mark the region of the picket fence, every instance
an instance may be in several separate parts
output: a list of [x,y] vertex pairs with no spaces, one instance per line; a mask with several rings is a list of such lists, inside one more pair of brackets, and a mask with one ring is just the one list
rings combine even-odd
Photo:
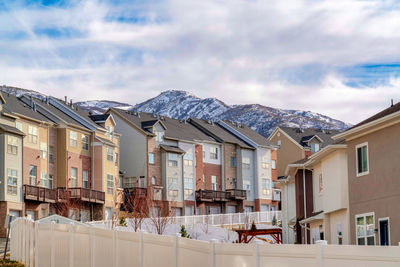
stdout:
[[[253,222],[257,224],[262,223],[272,223],[274,216],[277,221],[281,221],[281,211],[268,211],[266,212],[255,212],[241,213],[219,214],[202,215],[186,216],[180,216],[170,217],[169,222],[174,224],[181,225],[185,225],[186,229],[191,229],[197,224],[207,224],[217,226],[240,225],[246,224],[250,224]],[[99,227],[107,229],[112,229],[112,225],[113,225],[111,220],[104,220],[100,221],[87,222],[90,224]],[[129,223],[130,219],[128,217],[128,225],[133,225],[133,223]]]

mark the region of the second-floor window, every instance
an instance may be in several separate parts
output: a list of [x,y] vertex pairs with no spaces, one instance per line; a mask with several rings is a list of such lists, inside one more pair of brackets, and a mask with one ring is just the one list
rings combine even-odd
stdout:
[[177,167],[178,165],[178,154],[170,153],[168,153],[168,166],[171,167]]
[[114,188],[114,179],[113,175],[109,174],[107,174],[107,193],[109,194],[113,194],[114,190],[113,192]]
[[230,165],[231,167],[235,167],[236,165],[236,158],[234,157],[230,157]]
[[89,188],[89,177],[88,172],[87,170],[83,170],[83,174],[82,172],[83,178],[83,187],[85,188]]
[[107,134],[110,139],[112,139],[113,138],[114,130],[112,126],[108,126],[106,127],[107,129]]
[[272,169],[276,169],[276,160],[271,160]]
[[178,195],[178,179],[173,177],[169,177],[171,178],[168,178],[168,195],[171,197],[177,197]]
[[212,190],[216,190],[214,191],[218,190],[218,185],[217,176],[213,175],[211,176]]
[[278,140],[277,144],[279,149],[280,147],[281,149],[281,140]]
[[149,164],[155,164],[155,157],[154,153],[149,153],[149,157],[148,160]]
[[218,159],[218,148],[216,147],[210,147],[210,159]]
[[73,167],[71,167],[71,187],[77,187],[77,172],[78,174],[77,168]]
[[40,145],[40,155],[42,159],[46,159],[47,157],[47,143],[45,143],[41,142]]
[[7,193],[10,195],[17,195],[18,177],[18,171],[14,169],[7,169]]
[[368,173],[369,172],[368,153],[368,144],[366,143],[364,144],[359,145],[356,147],[357,169],[357,175],[363,175]]
[[191,178],[186,178],[188,177],[184,178],[184,191],[185,197],[191,196],[193,193],[194,184],[193,180],[195,179]]
[[263,178],[262,181],[262,193],[265,195],[270,195],[271,191],[271,180],[266,178]]
[[49,146],[49,154],[48,152],[49,156],[49,160],[50,162],[54,162],[54,148],[53,146]]
[[47,187],[47,173],[43,172],[41,172],[40,186],[43,187]]
[[113,148],[108,147],[107,150],[107,160],[109,161],[113,161],[114,157],[114,152]]
[[35,186],[36,186],[37,172],[37,167],[32,165],[31,166],[30,164],[29,169],[30,185]]
[[268,159],[267,155],[264,155],[261,160],[261,166],[263,169],[267,169],[269,168]]
[[69,137],[70,142],[70,146],[75,147],[77,147],[78,134],[76,132],[70,131],[70,139]]
[[187,166],[193,166],[193,154],[189,153],[186,153],[184,156],[184,165]]
[[82,135],[81,138],[82,149],[85,150],[89,150],[89,137],[86,135]]
[[49,173],[48,180],[48,187],[49,189],[53,189],[53,175],[50,175]]
[[8,154],[17,155],[18,153],[18,138],[14,136],[7,136],[7,152]]
[[38,128],[34,126],[30,125],[28,125],[28,142],[36,144],[38,139]]
[[242,168],[245,169],[250,169],[250,158],[246,157],[243,157],[242,160]]

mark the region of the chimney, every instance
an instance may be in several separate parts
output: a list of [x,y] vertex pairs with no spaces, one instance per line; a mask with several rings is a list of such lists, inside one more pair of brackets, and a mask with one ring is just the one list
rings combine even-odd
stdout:
[[70,105],[71,109],[73,105],[73,100],[71,98],[70,100]]
[[393,99],[391,99],[391,107],[393,107],[394,106]]
[[45,101],[46,104],[49,104],[49,98],[50,97],[46,96]]
[[68,101],[67,100],[67,96],[65,96],[65,103],[66,105]]

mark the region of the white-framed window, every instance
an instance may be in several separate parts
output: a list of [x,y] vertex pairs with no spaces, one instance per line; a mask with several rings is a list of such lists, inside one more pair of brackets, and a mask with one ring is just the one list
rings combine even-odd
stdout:
[[7,169],[7,193],[10,195],[17,195],[18,177],[18,171],[14,169]]
[[276,160],[271,160],[271,163],[272,167],[271,165],[272,169],[276,169]]
[[280,147],[281,149],[281,140],[278,140],[277,144],[279,149]]
[[248,157],[243,157],[242,160],[242,168],[245,169],[250,169],[250,158]]
[[168,153],[168,166],[171,167],[177,167],[178,165],[178,154],[170,153]]
[[83,180],[83,187],[85,188],[89,188],[89,174],[87,170],[83,170],[82,174]]
[[246,194],[247,200],[250,200],[251,198],[251,194],[252,188],[250,180],[243,180],[243,189],[246,190]]
[[77,168],[73,167],[71,167],[71,187],[77,187],[77,175],[78,171]]
[[70,146],[73,147],[77,147],[78,133],[76,132],[70,131],[70,139],[69,137],[70,142]]
[[30,165],[29,168],[30,184],[30,185],[35,186],[36,186],[37,174],[37,166]]
[[73,209],[69,209],[69,213],[68,217],[71,219],[76,220],[77,218],[77,210]]
[[217,176],[213,175],[211,175],[212,190],[216,191],[217,189],[218,191],[218,181]]
[[17,137],[8,135],[7,138],[7,152],[8,154],[17,155],[18,153],[18,139]]
[[164,139],[164,132],[162,131],[155,131],[156,139],[156,140],[158,143],[162,143]]
[[218,159],[218,148],[216,147],[210,147],[210,159]]
[[365,175],[369,173],[369,167],[368,148],[368,143],[364,143],[356,146],[356,152],[357,172],[357,176],[360,176]]
[[320,149],[320,144],[318,143],[316,143],[312,145],[312,152],[314,153],[319,151]]
[[185,197],[187,197],[193,194],[194,183],[194,179],[192,178],[185,177],[184,180],[184,193]]
[[269,167],[269,163],[268,156],[266,155],[264,155],[261,160],[261,167],[264,169],[268,169]]
[[30,125],[28,125],[28,142],[36,144],[38,140],[38,128],[34,126]]
[[263,195],[270,195],[271,193],[271,179],[266,178],[262,178],[262,191]]
[[151,181],[152,181],[152,185],[156,185],[156,181],[157,183],[156,178],[155,176],[152,176]]
[[81,139],[81,143],[83,151],[84,150],[89,150],[89,137],[86,135],[82,134]]
[[189,153],[186,153],[184,156],[184,166],[193,166],[193,154]]
[[178,195],[178,179],[174,177],[169,177],[168,180],[168,195],[171,197],[177,197]]
[[40,155],[42,159],[46,159],[47,157],[47,143],[41,142],[40,143]]
[[53,189],[53,175],[50,175],[49,173],[48,180],[48,187],[49,189]]
[[53,146],[49,146],[49,154],[48,152],[49,156],[49,160],[50,162],[54,162],[54,148]]
[[110,174],[107,174],[107,194],[113,194],[114,190],[114,176]]
[[43,172],[41,172],[40,182],[40,186],[43,187],[47,187],[47,173]]
[[357,245],[375,245],[376,241],[375,240],[375,217],[373,212],[364,214],[357,215],[355,216],[356,228],[356,233]]
[[155,164],[155,157],[154,153],[149,153],[148,156],[148,160],[149,164]]
[[21,122],[16,122],[16,128],[21,131],[23,131],[23,127]]
[[114,149],[110,147],[107,147],[107,160],[109,161],[113,161],[114,159]]
[[112,126],[108,126],[106,127],[107,131],[107,134],[110,139],[112,139],[114,134],[114,130]]
[[322,193],[323,191],[323,177],[321,172],[319,175],[319,193]]

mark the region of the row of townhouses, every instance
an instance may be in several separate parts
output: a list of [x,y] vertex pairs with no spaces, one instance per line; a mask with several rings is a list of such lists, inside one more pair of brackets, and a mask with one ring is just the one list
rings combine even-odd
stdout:
[[277,158],[280,163],[278,170],[278,183],[282,191],[282,222],[284,242],[310,244],[322,239],[326,240],[331,244],[382,245],[397,245],[400,241],[400,230],[396,226],[400,225],[400,209],[397,205],[400,200],[400,181],[399,177],[400,167],[400,102],[363,121],[341,133],[302,129],[277,128],[269,138],[271,142],[279,146]]
[[[40,100],[25,95],[17,97],[6,93],[0,94],[0,151],[5,156],[0,159],[0,224],[4,225],[5,215],[26,216],[37,219],[56,213],[81,221],[111,219],[121,207],[125,193],[139,189],[149,192],[154,199],[167,203],[177,216],[187,215],[279,210],[280,190],[274,186],[278,176],[276,147],[265,138],[246,126],[226,121],[213,122],[194,119],[178,120],[147,113],[121,110],[112,108],[100,115],[88,114],[78,108],[70,101],[50,97]],[[0,228],[0,235],[5,235],[6,229]]]

